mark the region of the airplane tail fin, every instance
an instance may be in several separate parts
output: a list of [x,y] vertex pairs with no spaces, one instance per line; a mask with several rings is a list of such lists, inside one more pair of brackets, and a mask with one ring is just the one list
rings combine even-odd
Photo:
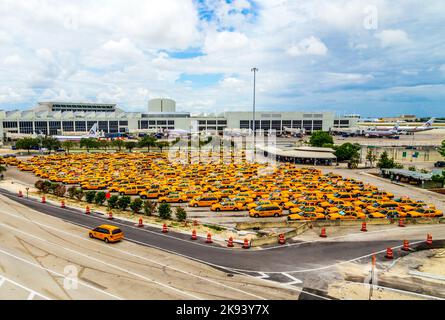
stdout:
[[97,135],[97,123],[95,123],[91,129],[89,131],[88,135],[91,136],[96,137]]
[[431,127],[433,125],[435,118],[431,118],[431,119],[427,121],[424,125],[426,127]]

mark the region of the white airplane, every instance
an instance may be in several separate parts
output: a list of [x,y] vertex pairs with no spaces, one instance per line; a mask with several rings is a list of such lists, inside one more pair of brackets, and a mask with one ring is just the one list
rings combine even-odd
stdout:
[[427,131],[432,130],[435,128],[432,126],[435,120],[435,118],[431,118],[431,119],[427,121],[427,122],[420,126],[415,127],[411,126],[403,126],[398,128],[398,131],[401,133],[413,133]]
[[376,130],[375,128],[371,130],[365,130],[363,133],[365,137],[372,138],[388,137],[392,137],[398,135],[399,131],[399,124],[396,124],[392,129],[388,130]]
[[286,133],[290,133],[292,136],[297,137],[301,137],[305,134],[305,130],[304,129],[296,128],[289,128],[284,126],[283,129],[283,131]]
[[70,136],[56,135],[52,137],[62,142],[67,141],[79,141],[83,138],[99,138],[102,136],[98,133],[97,128],[97,123],[93,125],[93,126],[89,131],[87,135],[75,136]]

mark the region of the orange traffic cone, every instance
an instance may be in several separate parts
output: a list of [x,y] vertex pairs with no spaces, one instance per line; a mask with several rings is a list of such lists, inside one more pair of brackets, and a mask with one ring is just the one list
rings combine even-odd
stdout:
[[41,203],[46,203],[46,199],[45,196],[42,196],[41,201]]
[[326,238],[327,236],[326,230],[327,229],[323,228],[322,227],[320,237]]
[[163,224],[162,233],[168,233],[168,229],[166,224]]
[[234,247],[233,240],[233,238],[231,237],[229,237],[227,247]]
[[90,214],[91,213],[90,208],[89,206],[86,206],[85,214]]
[[192,233],[191,240],[197,240],[196,230],[193,230]]
[[23,194],[21,190],[19,190],[18,196],[21,197],[23,197]]
[[409,245],[409,241],[408,240],[404,240],[403,245],[403,247],[401,249],[404,251],[409,251],[410,249]]
[[65,208],[65,204],[64,200],[61,200],[61,208]]
[[212,238],[210,233],[208,233],[207,236],[206,243],[210,244],[213,243]]
[[394,258],[393,256],[393,252],[392,248],[387,248],[386,255],[384,256],[388,259],[392,259]]
[[279,237],[278,243],[282,245],[284,245],[286,242],[284,235],[285,234],[280,234]]
[[367,229],[366,222],[363,222],[362,224],[361,231],[363,232],[367,232]]
[[113,216],[112,212],[110,211],[109,210],[108,216],[108,220],[113,220],[114,219]]
[[143,222],[142,218],[139,218],[139,221],[137,227],[142,228],[144,225],[143,226]]
[[405,227],[404,221],[405,220],[401,219],[400,218],[398,226],[401,227]]
[[244,241],[242,248],[245,249],[249,249],[250,247],[250,246],[249,242],[247,238],[245,238]]
[[431,234],[427,234],[427,238],[426,242],[428,245],[432,245],[433,243],[432,239],[432,235]]

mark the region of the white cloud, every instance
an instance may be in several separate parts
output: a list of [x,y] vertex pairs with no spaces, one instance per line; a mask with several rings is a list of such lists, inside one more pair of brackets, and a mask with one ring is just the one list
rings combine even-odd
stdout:
[[229,51],[233,51],[238,50],[244,48],[248,45],[249,41],[246,35],[242,33],[238,32],[234,32],[222,31],[224,32],[212,33],[208,34],[205,40],[204,46],[203,48],[204,52],[209,53],[215,53],[215,52],[219,53]]
[[293,57],[303,55],[324,55],[326,54],[328,50],[325,44],[319,39],[313,36],[310,37],[305,39],[304,39],[297,44],[292,46],[287,50],[287,54]]
[[398,29],[392,30],[393,29],[389,29],[387,30],[383,30],[383,31],[376,34],[375,33],[375,37],[379,39],[382,47],[401,46],[405,45],[410,43],[410,40],[406,32],[402,30]]
[[4,59],[3,64],[7,66],[13,67],[14,66],[18,66],[22,64],[23,62],[22,58],[19,55],[15,54],[14,55],[8,56]]

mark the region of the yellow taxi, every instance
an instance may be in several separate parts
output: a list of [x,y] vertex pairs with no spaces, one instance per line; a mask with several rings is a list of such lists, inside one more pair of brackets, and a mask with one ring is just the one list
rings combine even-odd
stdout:
[[159,197],[158,202],[161,203],[180,203],[187,202],[188,200],[187,196],[183,194],[177,193],[170,193],[169,195],[161,197]]
[[206,196],[202,195],[204,196],[200,196],[193,199],[189,202],[189,206],[194,207],[210,207],[214,204],[218,203],[219,201],[219,199],[217,197],[213,196]]
[[89,231],[89,237],[99,239],[105,241],[106,243],[115,242],[122,240],[124,238],[124,234],[121,229],[115,226],[103,224]]
[[249,216],[252,217],[258,218],[259,217],[278,217],[282,215],[282,210],[278,205],[272,204],[270,205],[261,205],[249,211]]
[[211,207],[211,211],[217,211],[215,212],[224,211],[240,211],[245,210],[245,206],[242,204],[238,202],[238,203],[231,201],[226,201],[228,202],[224,202],[213,204]]

